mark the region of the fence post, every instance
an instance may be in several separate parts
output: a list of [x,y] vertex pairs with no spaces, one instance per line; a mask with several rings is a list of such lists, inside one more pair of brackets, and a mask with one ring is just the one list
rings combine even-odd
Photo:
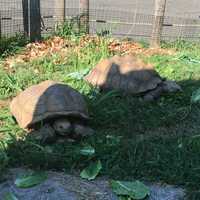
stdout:
[[83,31],[84,33],[89,34],[89,0],[80,0],[79,4],[80,12],[79,10],[80,16],[80,28],[81,32]]
[[0,14],[0,40],[2,36],[2,32],[1,21],[1,11]]
[[30,4],[29,8],[30,12],[30,27],[29,25],[30,29],[29,31],[30,33],[30,40],[32,41],[36,41],[41,40],[41,22],[40,5],[40,0],[29,0]]
[[55,3],[55,12],[54,10],[56,18],[56,19],[58,23],[63,23],[65,20],[65,13],[66,15],[65,11],[66,1],[64,0],[56,0]]
[[24,35],[28,37],[29,35],[29,26],[28,11],[28,0],[22,0],[23,15],[23,21],[24,31]]
[[155,0],[155,12],[153,24],[153,27],[151,39],[150,46],[154,48],[160,47],[160,43],[162,31],[163,24],[165,11],[166,4],[166,0]]

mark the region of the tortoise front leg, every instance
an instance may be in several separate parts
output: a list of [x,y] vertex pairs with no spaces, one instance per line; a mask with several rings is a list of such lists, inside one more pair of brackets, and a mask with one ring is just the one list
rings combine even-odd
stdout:
[[80,124],[75,124],[77,123],[73,124],[74,132],[76,136],[78,136],[85,137],[90,136],[94,134],[94,130],[88,126],[87,126]]
[[48,124],[46,124],[39,129],[35,131],[35,139],[41,142],[42,143],[50,143],[55,141],[56,139],[56,133],[54,129]]
[[143,98],[145,102],[146,101],[153,101],[159,99],[159,98],[164,91],[162,86],[158,86],[157,88],[146,93]]

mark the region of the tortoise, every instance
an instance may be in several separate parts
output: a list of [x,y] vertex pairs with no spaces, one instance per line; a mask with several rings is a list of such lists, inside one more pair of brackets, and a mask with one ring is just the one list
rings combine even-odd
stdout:
[[48,80],[32,86],[23,91],[17,96],[13,99],[10,105],[11,112],[15,118],[21,128],[30,131],[36,132],[37,138],[43,142],[54,141],[57,137],[55,136],[60,136],[68,138],[73,138],[84,137],[88,135],[93,135],[93,130],[88,126],[89,116],[87,106],[85,101],[83,97],[79,92],[67,85],[53,81]]
[[119,56],[117,55],[110,58],[100,61],[89,73],[89,74],[84,77],[85,80],[94,86],[99,88],[103,90],[120,90],[126,93],[137,95],[142,95],[144,100],[149,101],[155,100],[159,98],[161,94],[168,92],[176,92],[181,90],[181,87],[175,82],[161,77],[154,69],[152,65],[144,63],[141,59],[131,55]]

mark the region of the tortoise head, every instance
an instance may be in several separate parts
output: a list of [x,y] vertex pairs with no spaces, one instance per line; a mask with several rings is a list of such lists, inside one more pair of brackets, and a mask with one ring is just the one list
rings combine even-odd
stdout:
[[181,85],[180,87],[175,81],[168,80],[164,80],[166,81],[163,81],[162,85],[164,92],[174,93],[175,92],[182,91]]
[[55,119],[55,121],[53,123],[53,127],[57,134],[64,136],[70,134],[72,130],[72,126],[70,122],[67,118],[57,118],[59,119]]

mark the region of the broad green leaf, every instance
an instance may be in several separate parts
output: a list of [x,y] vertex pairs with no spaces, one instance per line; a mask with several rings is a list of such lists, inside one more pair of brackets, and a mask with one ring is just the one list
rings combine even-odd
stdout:
[[82,70],[78,72],[74,72],[67,74],[67,78],[68,77],[79,80],[83,79],[83,77],[89,73],[90,69],[87,68],[87,69]]
[[192,63],[200,63],[200,60],[196,59],[194,59],[188,56],[189,55],[184,55],[184,54],[178,57],[179,61],[180,60],[186,61]]
[[42,172],[34,172],[31,174],[25,175],[16,179],[15,181],[15,185],[20,188],[27,188],[32,187],[41,183],[47,179],[47,177],[46,173]]
[[193,103],[197,103],[200,102],[200,88],[194,92],[193,93],[191,99],[192,104]]
[[114,193],[116,193],[118,195],[128,196],[135,200],[140,200],[144,199],[147,195],[150,195],[150,191],[149,188],[139,181],[132,182],[122,181],[111,181],[111,187]]
[[83,147],[80,151],[80,154],[86,156],[90,156],[95,154],[95,149],[91,146],[90,145],[88,146]]
[[123,137],[121,136],[107,135],[106,134],[107,144],[109,146],[115,146],[119,144],[120,144],[121,140]]
[[102,165],[100,160],[99,160],[95,162],[92,162],[89,166],[84,169],[83,170],[80,175],[81,177],[85,179],[92,180],[96,178],[96,177],[99,173],[102,168]]
[[47,153],[51,153],[49,154],[53,153],[53,150],[51,146],[45,146],[44,151]]
[[9,192],[7,193],[6,193],[3,200],[18,200],[18,199],[13,193]]

